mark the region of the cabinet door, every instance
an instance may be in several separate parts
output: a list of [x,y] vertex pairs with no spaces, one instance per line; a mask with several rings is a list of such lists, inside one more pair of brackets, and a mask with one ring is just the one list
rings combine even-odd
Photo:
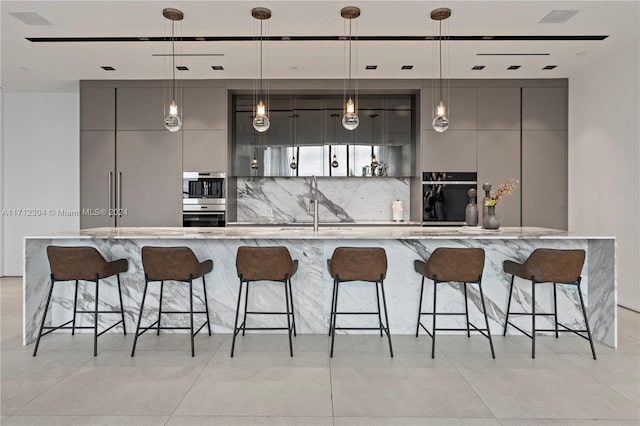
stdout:
[[[482,186],[485,182],[489,182],[496,187],[510,178],[520,179],[520,131],[478,131],[478,201],[480,213],[480,224],[482,220],[482,200],[484,196]],[[497,206],[496,213],[500,219],[502,226],[520,226],[521,222],[521,188],[519,184],[512,195],[501,200]]]
[[227,130],[210,130],[206,131],[190,130],[185,130],[183,133],[183,171],[206,171],[227,172]]
[[220,88],[184,88],[183,125],[184,130],[196,130],[217,129],[222,130],[227,128],[227,94],[226,89]]
[[523,131],[522,140],[522,226],[534,226],[558,229],[567,229],[567,131]]
[[522,126],[523,130],[567,130],[567,88],[522,88]]
[[425,130],[423,131],[422,152],[422,171],[472,172],[477,170],[477,131],[453,130],[449,130],[443,133]]
[[[80,203],[82,210],[89,209],[96,214],[83,214],[80,218],[80,229],[115,226],[115,218],[109,216],[108,208],[114,207],[115,197],[115,177],[114,173],[115,157],[115,131],[81,131],[81,145],[80,154],[81,158],[80,173],[80,182],[81,186]],[[95,212],[103,209],[108,213]]]
[[[170,96],[170,90],[161,88],[117,88],[117,130],[165,130],[164,125],[164,118],[168,112],[168,107],[171,101]],[[182,99],[176,99],[179,109],[178,111],[181,116],[184,114],[181,109],[183,106]]]
[[520,88],[497,88],[478,88],[478,130],[520,130]]
[[115,98],[116,88],[90,88],[82,87],[80,97],[80,106],[81,130],[115,130]]
[[181,132],[173,133],[166,131],[126,131],[117,133],[117,171],[119,180],[118,189],[118,207],[127,210],[127,214],[117,218],[117,226],[182,226],[182,149]]

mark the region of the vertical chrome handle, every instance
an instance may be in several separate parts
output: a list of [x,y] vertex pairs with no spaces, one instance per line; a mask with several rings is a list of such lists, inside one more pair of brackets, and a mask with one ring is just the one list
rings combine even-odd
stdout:
[[[122,211],[122,184],[121,186],[122,180],[122,172],[118,172],[117,193],[117,198],[118,198],[116,207],[120,213],[121,209]],[[122,215],[118,212],[118,216],[121,217]]]
[[112,182],[113,172],[110,171],[108,174],[108,216],[112,218]]

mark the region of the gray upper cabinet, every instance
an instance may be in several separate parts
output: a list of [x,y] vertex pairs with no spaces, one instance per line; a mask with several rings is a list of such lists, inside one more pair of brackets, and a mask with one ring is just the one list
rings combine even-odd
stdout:
[[[449,92],[447,108],[447,113],[450,123],[449,130],[476,130],[477,126],[477,98],[478,88],[449,88]],[[432,122],[436,105],[439,100],[434,94],[434,90],[430,87],[422,88],[421,95],[421,128],[424,130],[432,129]]]
[[116,88],[89,88],[83,87],[80,96],[80,102],[81,130],[115,130],[115,98]]
[[183,171],[204,171],[227,172],[227,134],[226,130],[185,130],[183,133]]
[[[480,223],[482,223],[482,212],[481,203],[484,196],[482,186],[486,182],[491,183],[495,188],[510,178],[520,179],[520,131],[478,131],[478,198],[480,210]],[[521,187],[519,184],[513,194],[507,198],[501,199],[496,208],[496,214],[500,218],[502,226],[520,226],[521,222],[520,214],[521,198]]]
[[109,216],[108,208],[115,208],[115,172],[114,168],[115,162],[115,131],[81,131],[81,137],[80,192],[81,208],[95,210],[104,209],[108,214],[86,215],[80,215],[80,229],[115,226],[115,217]]
[[[117,88],[117,130],[166,130],[163,125],[164,117],[168,112],[168,106],[170,102],[169,89],[159,88]],[[178,107],[182,107],[181,99],[177,99]]]
[[220,88],[185,88],[183,95],[183,112],[182,114],[184,130],[222,130],[227,128],[227,100],[226,89]]
[[522,225],[543,227],[559,229],[567,229],[567,131],[524,131],[522,137]]
[[567,88],[522,88],[522,126],[523,130],[567,130]]
[[449,130],[443,133],[438,133],[434,131],[424,130],[422,136],[422,171],[472,172],[477,171],[477,132],[464,130]]
[[478,130],[520,130],[520,88],[478,88],[478,120],[477,125]]

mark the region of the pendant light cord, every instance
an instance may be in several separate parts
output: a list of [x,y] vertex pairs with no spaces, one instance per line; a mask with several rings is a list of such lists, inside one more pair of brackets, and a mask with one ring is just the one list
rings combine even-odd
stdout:
[[260,20],[260,37],[259,41],[260,57],[260,65],[259,63],[260,71],[260,100],[262,100],[263,92],[263,20]]
[[440,97],[440,101],[442,101],[443,95],[442,69],[442,20],[440,20],[439,23],[439,75]]
[[176,82],[175,71],[175,21],[171,20],[171,29],[172,51],[172,101],[175,101],[176,89],[176,85],[175,80]]
[[352,92],[352,77],[351,79],[352,73],[352,19],[349,19],[349,67],[348,65],[349,71],[349,95],[351,98]]

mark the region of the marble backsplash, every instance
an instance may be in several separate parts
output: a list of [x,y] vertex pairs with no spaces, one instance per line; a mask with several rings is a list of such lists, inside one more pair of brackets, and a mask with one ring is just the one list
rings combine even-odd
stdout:
[[[408,178],[379,178],[371,177],[355,178],[342,179],[328,178],[318,178],[318,187],[320,203],[319,216],[321,222],[388,221],[392,220],[392,212],[391,205],[393,201],[400,200],[404,203],[403,221],[409,221],[410,199],[410,183]],[[237,222],[274,223],[295,223],[312,222],[312,216],[307,213],[309,201],[309,178],[237,178]]]

